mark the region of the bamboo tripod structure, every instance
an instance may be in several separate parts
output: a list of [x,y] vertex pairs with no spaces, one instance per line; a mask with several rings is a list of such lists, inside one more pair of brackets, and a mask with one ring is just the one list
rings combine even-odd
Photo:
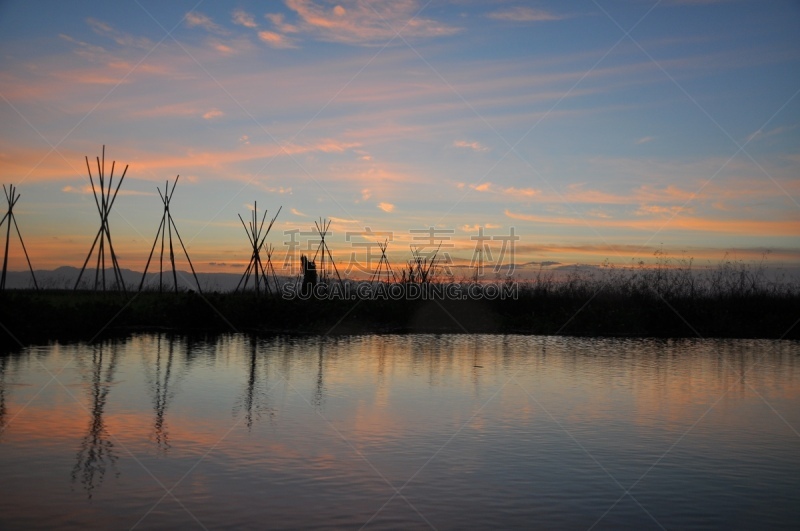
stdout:
[[321,257],[320,268],[318,269],[321,283],[327,283],[328,274],[325,265],[325,261],[326,253],[340,283],[343,282],[331,254],[330,250],[325,241],[325,239],[332,221],[320,218],[319,222],[315,221],[314,223],[321,238],[320,243],[311,262],[314,262],[321,251]]
[[251,277],[254,277],[254,287],[256,294],[260,294],[263,282],[265,293],[272,293],[269,283],[269,272],[272,272],[276,292],[279,291],[278,281],[271,263],[272,247],[267,248],[267,263],[266,268],[261,258],[261,253],[265,240],[280,212],[281,206],[278,211],[264,231],[264,225],[267,213],[265,209],[260,225],[257,219],[257,205],[255,201],[252,213],[252,219],[247,227],[240,214],[239,218],[248,236],[252,249],[251,259],[245,272],[236,287],[235,292],[241,287],[244,292]]
[[5,289],[11,231],[11,225],[13,224],[24,253],[36,290],[38,290],[38,285],[20,232],[13,212],[13,208],[21,195],[16,192],[14,185],[9,185],[8,190],[4,184],[3,189],[8,205],[8,209],[6,213],[0,221],[0,229],[7,220],[8,222],[2,271],[0,279],[0,291]]
[[161,241],[161,248],[159,262],[159,293],[163,292],[163,266],[165,246],[165,239],[168,243],[169,249],[169,259],[171,264],[174,288],[175,293],[178,293],[178,284],[172,236],[173,229],[191,269],[199,293],[203,293],[198,279],[187,251],[169,210],[170,203],[176,187],[179,178],[178,174],[170,192],[169,181],[166,181],[164,194],[157,186],[158,192],[164,206],[164,210],[160,224],[143,273],[139,287],[139,291],[142,290],[149,266],[156,246],[159,240]]
[[117,285],[125,292],[126,290],[117,258],[113,248],[108,221],[108,217],[128,168],[127,164],[112,195],[115,161],[112,161],[111,172],[107,183],[105,179],[105,145],[103,145],[102,158],[97,157],[97,164],[99,193],[95,186],[88,158],[85,157],[94,199],[101,219],[101,225],[81,270],[73,290],[77,290],[86,267],[99,241],[95,273],[94,289],[97,290],[98,283],[101,279],[104,292],[106,289],[106,244],[109,252],[111,263]]
[[385,271],[386,275],[386,282],[388,283],[392,281],[397,282],[397,278],[391,267],[386,254],[386,250],[388,246],[388,239],[382,243],[377,242],[382,254],[376,270],[370,279],[370,282],[381,279],[382,271]]

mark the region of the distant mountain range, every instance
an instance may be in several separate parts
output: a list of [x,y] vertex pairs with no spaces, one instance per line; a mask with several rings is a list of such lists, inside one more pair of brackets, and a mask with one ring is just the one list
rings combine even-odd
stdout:
[[[504,281],[510,272],[515,280],[523,282],[534,280],[540,272],[552,274],[554,279],[561,279],[571,275],[579,275],[587,277],[594,275],[602,275],[605,269],[601,266],[584,264],[561,264],[557,262],[529,263],[504,266],[496,273],[490,266],[486,267],[483,280],[488,281]],[[41,289],[73,289],[81,269],[69,266],[63,266],[53,270],[35,270],[36,280]],[[243,272],[238,273],[196,273],[203,292],[224,292],[233,291],[241,280]],[[751,272],[761,269],[761,273],[770,281],[795,283],[800,282],[800,266],[767,266],[760,268],[748,265],[746,269]],[[7,271],[6,289],[24,289],[33,288],[30,271]],[[473,268],[462,266],[451,266],[454,276],[437,275],[437,279],[443,281],[469,282],[472,278]],[[137,290],[142,279],[142,273],[123,268],[122,273],[123,280],[128,290]],[[178,270],[177,275],[179,290],[197,289],[192,273]],[[93,289],[95,280],[95,269],[86,268],[81,279],[81,286],[85,289]],[[144,285],[148,289],[158,289],[159,281],[159,273],[148,272]],[[164,290],[173,290],[173,278],[171,270],[163,273],[162,281]],[[701,276],[720,268],[716,266],[692,268],[692,273]],[[112,269],[106,269],[105,275],[107,288],[111,290],[116,280]],[[279,284],[294,281],[297,277],[277,275]],[[740,270],[741,265],[732,269],[729,273]],[[252,279],[247,286],[252,288]]]
[[[73,289],[81,269],[69,266],[63,266],[53,270],[35,270],[36,281],[40,289]],[[196,273],[201,289],[205,292],[218,291],[222,292],[234,290],[242,277],[242,273]],[[6,289],[25,289],[34,287],[30,271],[7,271],[6,284]],[[142,280],[142,273],[126,269],[121,269],[122,278],[128,290],[137,290]],[[177,271],[178,289],[197,289],[194,279],[191,272]],[[84,272],[81,281],[81,286],[85,289],[93,289],[95,280],[95,269],[87,268]],[[148,272],[144,285],[146,289],[158,289],[159,283],[159,273]],[[163,290],[173,290],[173,276],[171,271],[162,273]],[[115,285],[115,277],[112,269],[106,269],[105,274],[106,286],[110,289]],[[292,279],[285,276],[278,276],[278,282],[282,284]],[[102,271],[98,281],[102,283]],[[252,286],[251,279],[248,286]]]

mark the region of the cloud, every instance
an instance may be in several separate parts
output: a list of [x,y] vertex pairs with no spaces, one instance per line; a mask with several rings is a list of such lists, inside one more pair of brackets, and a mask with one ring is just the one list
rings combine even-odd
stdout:
[[213,109],[203,114],[203,118],[207,120],[209,120],[223,116],[224,114],[223,112],[217,109]]
[[482,225],[478,224],[472,225],[466,224],[461,227],[462,230],[469,233],[479,232],[480,228],[483,228],[484,230],[495,229],[500,229],[502,225],[489,223],[486,223]]
[[142,37],[135,37],[127,33],[118,30],[109,24],[93,18],[87,18],[86,22],[96,34],[111,39],[119,45],[127,47],[134,47],[146,49],[151,49],[153,46],[153,42],[146,38]]
[[791,131],[797,127],[793,125],[791,126],[780,126],[772,129],[766,132],[760,129],[756,131],[750,135],[746,138],[746,143],[759,138],[766,138],[784,133],[784,132]]
[[99,55],[107,53],[103,47],[94,45],[88,43],[74,38],[66,34],[60,33],[59,36],[60,38],[78,46],[88,54],[85,55]]
[[459,148],[464,148],[479,152],[484,152],[489,151],[489,148],[482,145],[476,141],[470,142],[463,140],[454,141],[453,146]]
[[235,53],[237,51],[230,46],[221,42],[213,42],[211,44],[212,48],[222,53],[229,54]]
[[371,196],[371,192],[369,189],[365,188],[361,190],[361,200],[364,201],[368,200]]
[[733,0],[670,0],[665,3],[665,5],[670,5],[674,6],[683,5],[702,5],[721,4],[730,2]]
[[263,42],[274,48],[283,49],[295,48],[297,47],[292,40],[278,33],[270,31],[265,30],[258,32],[259,39]]
[[236,24],[249,28],[254,28],[258,27],[253,16],[241,9],[236,9],[232,15],[232,21]]
[[292,187],[281,187],[283,186],[276,187],[272,187],[267,186],[263,187],[267,192],[281,194],[287,194],[291,195],[293,192]]
[[[540,194],[540,191],[532,188],[521,188],[511,187],[499,188],[490,182],[485,182],[479,185],[469,185],[474,191],[506,195],[514,197],[524,196],[523,197],[531,198]],[[463,184],[459,182],[458,187],[462,188]]]
[[394,205],[390,203],[382,202],[377,205],[379,209],[383,210],[385,212],[389,213],[394,211],[395,205]]
[[800,220],[789,219],[785,220],[773,220],[731,219],[702,217],[676,216],[668,220],[661,217],[645,219],[598,219],[586,220],[579,217],[556,217],[516,213],[507,209],[503,212],[508,218],[529,222],[564,226],[601,227],[647,231],[689,231],[697,233],[723,233],[739,235],[769,236],[784,235],[788,236],[800,233]]
[[305,217],[309,217],[307,215],[294,208],[291,208],[290,211],[293,214],[297,216]]
[[648,143],[654,140],[655,138],[651,136],[646,136],[638,139],[635,142],[636,145],[640,145],[643,144]]
[[[87,195],[92,195],[93,193],[100,193],[99,185],[96,184],[94,192],[90,184],[86,184],[81,187],[74,187],[70,185],[65,186],[60,190],[64,193]],[[123,196],[150,196],[155,195],[155,193],[132,190],[119,189],[116,193],[116,195]],[[112,190],[112,196],[115,194]]]
[[525,188],[507,187],[502,190],[504,194],[515,196],[533,197],[539,194],[541,192],[535,189],[529,188]]
[[224,28],[217,24],[208,16],[196,11],[191,11],[185,15],[185,20],[188,27],[201,27],[207,31],[220,35],[224,35],[228,33]]
[[428,38],[448,36],[458,33],[461,29],[429,19],[416,16],[422,6],[418,0],[395,0],[391,2],[371,3],[358,0],[342,0],[331,9],[312,0],[286,0],[286,4],[300,19],[298,26],[301,30],[314,35],[320,40],[357,45],[381,45],[395,38],[398,31],[405,38]]
[[635,214],[640,215],[658,215],[671,216],[676,215],[682,212],[691,212],[692,209],[679,206],[644,205],[642,205],[636,210]]
[[536,22],[562,20],[564,16],[558,15],[542,10],[536,9],[529,7],[520,6],[492,12],[487,15],[490,18],[497,20],[516,22]]
[[56,72],[51,75],[62,82],[71,83],[106,85],[123,85],[131,83],[129,79],[122,78],[111,75],[105,75],[100,72],[77,70]]
[[316,149],[317,149],[326,153],[339,153],[359,147],[363,144],[359,142],[344,142],[332,139],[325,139],[316,144]]
[[284,33],[297,33],[300,31],[298,27],[294,25],[286,23],[283,14],[266,14],[265,16],[273,25],[279,32]]

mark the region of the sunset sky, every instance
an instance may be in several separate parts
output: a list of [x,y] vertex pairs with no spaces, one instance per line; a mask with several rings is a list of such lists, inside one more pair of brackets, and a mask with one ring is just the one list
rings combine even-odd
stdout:
[[[446,0],[230,2],[137,0],[129,2],[0,2],[0,182],[16,185],[21,197],[14,212],[35,269],[82,265],[100,223],[83,157],[93,162],[106,144],[106,167],[116,160],[115,181],[126,164],[130,166],[109,220],[121,267],[142,270],[164,210],[156,189],[181,174],[170,210],[198,271],[238,272],[249,260],[248,240],[236,214],[248,220],[254,200],[271,215],[283,207],[268,239],[283,264],[291,231],[300,229],[298,252],[317,247],[307,233],[320,216],[332,219],[330,245],[338,260],[365,259],[365,245],[386,237],[349,234],[366,231],[390,232],[389,257],[396,263],[410,258],[409,244],[428,245],[414,230],[433,229],[456,263],[470,263],[480,226],[488,237],[517,236],[514,263],[630,263],[631,259],[652,260],[655,250],[694,258],[698,264],[716,264],[726,255],[749,262],[770,250],[770,263],[800,263],[800,3],[696,0],[498,1]],[[11,240],[10,270],[26,269],[17,238]],[[493,261],[500,257],[502,239],[486,240]]]

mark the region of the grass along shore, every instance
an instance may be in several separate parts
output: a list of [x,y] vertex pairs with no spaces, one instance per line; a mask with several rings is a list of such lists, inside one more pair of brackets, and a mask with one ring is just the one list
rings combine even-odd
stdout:
[[507,298],[462,299],[464,284],[455,298],[446,295],[429,300],[386,297],[388,285],[374,291],[384,296],[357,296],[353,299],[283,297],[252,293],[138,292],[131,293],[52,290],[10,290],[0,293],[0,343],[5,349],[54,340],[83,340],[144,330],[169,330],[177,333],[340,334],[386,333],[511,333],[553,335],[647,337],[711,337],[800,339],[800,282],[768,278],[763,268],[727,261],[716,268],[699,272],[691,269],[691,260],[675,262],[662,257],[655,267],[617,268],[609,265],[591,273],[578,271],[559,278],[544,270],[531,282],[504,282]]

